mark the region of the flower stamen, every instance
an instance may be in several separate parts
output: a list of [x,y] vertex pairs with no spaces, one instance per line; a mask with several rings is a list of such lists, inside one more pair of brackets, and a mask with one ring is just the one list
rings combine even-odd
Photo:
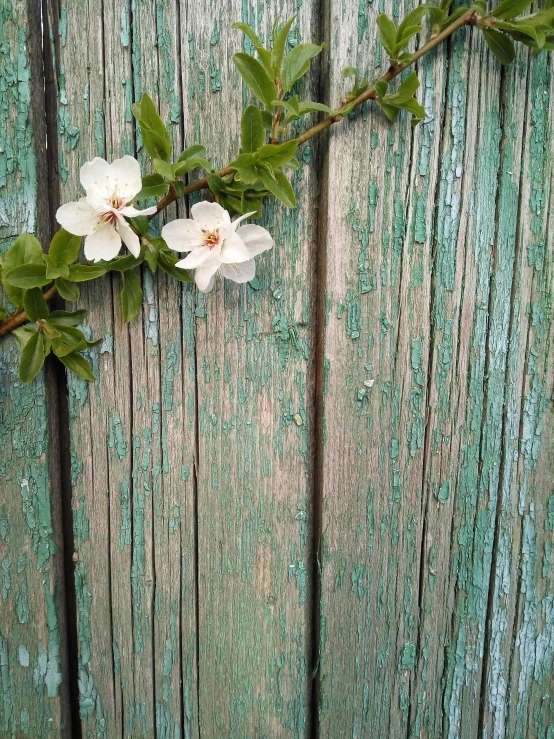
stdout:
[[221,235],[220,237],[219,231],[208,232],[206,231],[202,231],[202,237],[205,244],[207,248],[212,249],[219,244],[221,240]]

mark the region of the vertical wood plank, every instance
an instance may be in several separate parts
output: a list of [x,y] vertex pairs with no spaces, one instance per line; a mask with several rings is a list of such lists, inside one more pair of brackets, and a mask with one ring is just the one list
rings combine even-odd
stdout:
[[[259,737],[305,737],[308,727],[310,613],[311,439],[313,429],[314,273],[316,238],[316,169],[313,145],[300,152],[302,167],[295,177],[299,206],[294,212],[269,206],[262,222],[275,237],[275,248],[257,260],[257,279],[248,285],[217,284],[212,295],[197,297],[198,420],[199,432],[198,487],[199,604],[200,627],[199,684],[201,736]],[[204,6],[188,1],[182,11],[182,60],[186,142],[206,144],[216,167],[226,164],[238,149],[240,115],[246,98],[231,57],[244,43],[240,33],[230,28],[232,21],[247,21],[267,40],[274,20],[299,13],[288,41],[296,44],[299,38],[319,42],[319,8],[315,2],[230,3],[212,2],[208,17]],[[308,91],[317,96],[316,78],[312,76]]]
[[[103,344],[91,354],[98,380],[92,387],[70,377],[69,383],[72,418],[73,492],[78,616],[81,718],[84,736],[197,736],[195,595],[194,480],[193,476],[195,408],[192,291],[143,271],[144,307],[130,327],[123,325],[118,294],[121,287],[118,277],[85,286],[81,300],[90,310],[88,323],[94,335],[104,335]],[[145,90],[157,101],[170,126],[177,150],[181,139],[180,127],[177,4],[143,1],[118,7],[91,1],[62,5],[60,27],[62,76],[60,93],[65,119],[60,121],[60,139],[69,174],[62,195],[65,201],[79,197],[78,171],[81,164],[96,155],[112,160],[140,148],[129,105]],[[90,35],[82,34],[83,17],[90,23]],[[71,129],[77,138],[75,145],[67,137]]]
[[[69,737],[71,731],[68,698],[68,681],[66,659],[62,536],[56,419],[56,400],[51,376],[42,371],[32,383],[23,385],[18,379],[19,349],[15,337],[3,337],[0,355],[0,614],[0,735],[7,737],[34,736]],[[40,6],[36,3],[4,3],[0,10],[0,250],[4,253],[21,232],[32,232],[46,245],[50,230],[48,214],[45,110],[44,105]],[[2,305],[8,309],[7,297],[2,293]]]

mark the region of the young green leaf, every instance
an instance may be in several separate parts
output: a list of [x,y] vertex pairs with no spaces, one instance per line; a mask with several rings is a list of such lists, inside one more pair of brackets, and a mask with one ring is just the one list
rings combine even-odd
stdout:
[[245,153],[250,153],[255,151],[264,144],[265,134],[260,109],[252,105],[246,108],[242,116],[241,123],[241,150]]
[[129,220],[131,224],[140,235],[143,235],[147,233],[149,228],[149,220],[147,216],[138,216],[134,217],[130,217]]
[[92,368],[89,362],[81,355],[77,353],[71,353],[66,356],[60,357],[60,359],[67,369],[75,374],[84,380],[93,381],[96,379],[92,373]]
[[294,139],[282,144],[265,144],[258,149],[255,156],[258,161],[264,161],[274,169],[282,166],[290,160],[295,155],[298,145],[298,141]]
[[106,272],[106,268],[99,265],[94,265],[74,264],[69,267],[69,281],[76,282],[82,282],[92,280],[104,275]]
[[251,27],[244,23],[239,23],[232,24],[232,27],[242,31],[251,41],[259,56],[262,64],[271,79],[274,80],[274,71],[272,67],[272,61],[271,52],[264,47],[262,42],[255,32]]
[[245,53],[241,52],[233,55],[233,60],[244,81],[253,92],[256,97],[269,109],[273,101],[277,96],[277,90],[275,84],[261,64],[257,60]]
[[487,3],[483,0],[474,0],[471,6],[480,16],[485,17],[487,14]]
[[200,144],[195,144],[188,147],[179,155],[178,161],[184,161],[188,159],[196,158],[201,157],[199,158],[205,157],[206,151],[206,147]]
[[175,267],[175,265],[180,259],[167,252],[160,251],[158,255],[158,265],[160,269],[172,277],[182,282],[187,283],[192,282],[193,279],[188,271],[184,269]]
[[302,77],[308,71],[311,59],[318,55],[326,44],[316,45],[308,43],[304,43],[296,46],[288,53],[284,60],[282,76],[282,82],[283,92],[288,92],[296,81]]
[[[504,0],[491,11],[491,15],[496,18],[503,20],[516,18],[519,15],[532,4],[533,0]],[[506,64],[510,62],[502,62]]]
[[176,177],[173,165],[162,159],[155,156],[152,161],[154,167],[156,171],[169,181],[173,181]]
[[419,26],[424,17],[429,11],[430,6],[424,4],[417,7],[407,14],[398,27],[397,34],[397,40],[399,41],[406,35],[407,31],[410,27]]
[[389,54],[391,55],[397,38],[397,30],[395,24],[386,14],[382,13],[377,18],[377,24],[382,45]]
[[152,197],[158,197],[163,196],[167,191],[168,185],[160,174],[150,174],[152,175],[147,175],[142,178],[142,188],[135,198],[136,200],[140,200]]
[[62,228],[54,236],[50,244],[48,255],[53,262],[57,265],[68,265],[72,263],[77,259],[81,245],[82,237],[71,234]]
[[121,304],[124,321],[127,323],[134,319],[138,313],[141,307],[143,298],[143,293],[140,280],[135,272],[122,272],[123,286],[121,293]]
[[290,29],[297,15],[294,15],[287,21],[275,36],[273,44],[272,55],[272,65],[277,74],[281,73],[283,59],[287,40]]
[[60,278],[56,280],[55,284],[61,297],[66,300],[71,301],[77,301],[80,295],[80,290],[77,284],[68,280],[63,278]]
[[45,359],[49,352],[50,346],[42,332],[36,331],[30,337],[21,351],[21,355],[19,369],[19,377],[22,382],[29,382],[34,379],[44,364]]
[[68,326],[75,326],[83,322],[86,318],[88,311],[84,309],[73,311],[57,310],[50,313],[49,320],[53,325]]
[[36,287],[41,287],[47,284],[51,281],[46,275],[46,266],[44,263],[40,264],[36,263],[26,263],[3,272],[3,276],[4,282],[12,286],[24,289],[24,290]]
[[43,256],[42,248],[39,241],[31,234],[23,233],[18,237],[10,248],[3,257],[2,276],[3,285],[7,295],[11,302],[17,307],[21,307],[23,303],[23,289],[10,284],[6,279],[6,274],[12,269],[19,266],[30,263],[41,263]]
[[60,358],[66,356],[74,351],[81,351],[87,348],[89,344],[85,338],[84,334],[77,328],[54,324],[47,323],[58,332],[58,336],[52,338],[52,348],[55,354]]
[[49,308],[43,296],[42,290],[40,288],[36,287],[25,292],[24,299],[24,308],[27,315],[30,320],[35,322],[41,319],[46,319],[49,314]]
[[515,51],[513,43],[509,37],[502,33],[491,29],[485,29],[483,32],[484,38],[490,50],[502,64],[508,65],[512,63],[515,57]]
[[102,266],[104,266],[107,271],[111,271],[124,272],[128,270],[133,269],[140,265],[143,261],[143,256],[135,257],[131,254],[127,254],[113,259],[109,262],[103,262]]
[[171,137],[161,118],[158,114],[152,99],[144,93],[139,103],[132,105],[132,111],[140,126],[144,144],[148,152],[152,158],[159,158],[166,161],[170,159],[172,148]]
[[12,333],[15,336],[19,343],[20,349],[23,349],[30,339],[33,336],[37,333],[37,329],[26,326],[21,327],[13,330]]
[[43,259],[46,265],[46,276],[51,280],[61,277],[67,278],[69,271],[67,264],[58,264],[47,254],[43,254]]
[[260,169],[260,177],[265,187],[287,207],[292,208],[296,206],[296,201],[294,191],[289,181],[286,176],[281,170],[277,170],[272,173],[270,167]]

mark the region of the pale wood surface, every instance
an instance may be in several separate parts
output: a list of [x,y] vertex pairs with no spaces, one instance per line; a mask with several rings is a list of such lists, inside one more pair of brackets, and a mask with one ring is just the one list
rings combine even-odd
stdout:
[[[78,636],[77,669],[59,660],[59,694],[49,699],[44,679],[31,683],[42,642],[47,653],[66,641],[61,552],[39,562],[44,537],[61,545],[61,488],[57,472],[55,426],[48,432],[43,379],[26,389],[14,384],[16,357],[9,339],[2,360],[4,507],[7,529],[0,518],[3,617],[0,661],[3,695],[0,732],[61,735],[69,724],[68,691],[79,697],[71,729],[77,737],[245,738],[310,737],[549,738],[554,730],[554,561],[552,283],[554,216],[550,207],[554,150],[552,58],[519,52],[515,66],[502,70],[476,35],[464,32],[418,64],[427,119],[414,130],[403,114],[392,124],[368,104],[323,138],[300,149],[301,170],[293,176],[300,207],[293,211],[271,204],[262,221],[275,237],[275,248],[258,259],[256,280],[250,285],[218,284],[210,296],[143,270],[143,311],[129,327],[122,325],[118,275],[83,286],[80,304],[90,309],[87,327],[105,341],[90,352],[97,380],[92,386],[70,377],[68,426],[72,507],[75,591],[68,594],[70,626]],[[299,13],[288,40],[328,41],[330,47],[305,84],[310,98],[338,105],[344,88],[341,70],[353,62],[372,77],[386,69],[374,21],[383,9],[397,18],[411,3],[273,2],[139,0],[116,3],[87,0],[48,6],[58,55],[58,136],[62,202],[81,196],[78,169],[86,159],[134,154],[149,168],[129,107],[147,90],[170,126],[175,151],[193,143],[205,143],[216,168],[226,164],[237,149],[241,107],[250,100],[230,59],[234,52],[251,48],[231,23],[246,20],[267,40],[275,17]],[[26,188],[21,160],[0,189],[4,247],[22,227],[48,234],[47,201],[39,187]],[[0,11],[10,54],[0,57],[0,79],[6,79],[27,21],[24,10]],[[35,139],[42,140],[39,71],[33,70]],[[25,590],[34,607],[26,625],[12,612]],[[28,508],[51,524],[31,534]],[[9,86],[3,97],[13,122],[18,103]],[[44,150],[35,144],[40,179],[48,174]],[[31,499],[21,482],[37,480]],[[188,202],[166,216],[187,215]]]

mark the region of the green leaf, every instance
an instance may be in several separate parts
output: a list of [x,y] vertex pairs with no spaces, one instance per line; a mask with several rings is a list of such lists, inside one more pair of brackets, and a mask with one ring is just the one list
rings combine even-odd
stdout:
[[417,7],[407,14],[398,27],[397,34],[398,42],[405,36],[407,31],[410,27],[419,26],[422,20],[428,12],[430,8],[430,6],[424,4]]
[[201,157],[205,157],[206,150],[205,146],[199,144],[195,144],[188,147],[179,155],[178,161],[184,161],[188,159]]
[[33,333],[25,344],[21,352],[21,357],[19,367],[19,377],[22,382],[29,382],[34,379],[42,367],[46,357],[49,352],[49,346],[45,337],[39,330]]
[[0,308],[0,321],[3,321],[9,315],[7,310],[5,308],[1,307]]
[[262,64],[271,80],[274,80],[274,71],[272,67],[272,58],[271,54],[263,45],[263,43],[251,27],[244,23],[236,23],[231,27],[241,30],[250,40],[254,46],[261,60]]
[[268,75],[264,68],[257,60],[245,53],[241,52],[233,55],[233,60],[244,81],[253,92],[256,97],[269,109],[272,102],[277,96],[277,90],[274,82]]
[[107,271],[124,272],[137,267],[143,262],[143,256],[135,257],[131,254],[122,256],[118,257],[109,262],[104,262],[103,265]]
[[74,283],[62,278],[56,280],[55,284],[60,295],[63,299],[70,301],[77,301],[80,295],[80,290],[77,284]]
[[214,195],[219,195],[225,192],[226,183],[222,178],[216,175],[209,175],[207,179],[209,188]]
[[420,82],[416,73],[412,72],[401,85],[400,85],[396,94],[388,95],[385,100],[391,104],[400,104],[412,98],[420,86]]
[[67,277],[69,273],[68,265],[64,264],[58,264],[53,261],[48,254],[43,254],[43,259],[46,265],[46,276],[51,280],[55,279],[59,277]]
[[241,119],[241,148],[242,152],[249,153],[253,152],[263,145],[265,138],[265,134],[260,109],[252,105],[246,108]]
[[68,326],[75,326],[83,322],[86,318],[88,311],[84,309],[73,311],[58,310],[50,313],[49,320],[53,325]]
[[296,81],[302,77],[308,71],[311,59],[318,55],[326,44],[316,45],[308,43],[304,43],[296,46],[288,53],[284,60],[282,76],[282,82],[283,92],[288,92]]
[[25,292],[24,299],[24,308],[30,320],[35,322],[41,319],[46,319],[49,314],[49,309],[42,292],[40,288],[36,287]]
[[71,234],[62,228],[54,236],[50,244],[48,255],[53,262],[57,265],[68,265],[72,263],[77,259],[81,245],[82,237]]
[[152,175],[147,175],[142,178],[142,189],[135,197],[136,200],[141,200],[153,197],[158,197],[163,196],[167,191],[168,185],[160,174],[150,174]]
[[266,162],[274,169],[282,166],[292,158],[296,152],[298,145],[298,141],[294,139],[282,144],[265,144],[258,149],[255,155],[257,160]]
[[454,10],[451,15],[445,17],[441,25],[441,30],[449,26],[457,20],[469,10],[469,6],[462,6]]
[[[259,178],[255,167],[256,159],[254,154],[248,153],[243,153],[238,156],[229,166],[237,171],[239,178],[244,182],[248,184],[252,184]],[[226,192],[226,187],[225,187],[222,192]]]
[[343,78],[347,78],[352,77],[356,78],[358,75],[358,71],[356,67],[352,66],[349,66],[343,69],[341,74]]
[[515,57],[515,51],[513,43],[509,37],[500,32],[489,29],[483,30],[484,38],[490,50],[502,64],[508,65],[512,63]]
[[399,53],[408,45],[410,40],[416,35],[421,32],[422,26],[419,25],[415,26],[411,26],[406,28],[402,37],[398,36],[399,40],[393,47],[393,54],[394,58],[397,58]]
[[89,362],[81,355],[77,353],[71,353],[66,356],[60,357],[60,359],[67,369],[81,378],[89,381],[93,381],[96,379],[92,373],[92,368]]
[[3,280],[12,286],[24,289],[24,290],[36,287],[41,287],[52,281],[46,275],[46,266],[44,263],[40,264],[36,263],[26,263],[3,272]]
[[374,86],[376,91],[377,98],[380,102],[386,94],[388,87],[388,82],[382,79],[375,82]]
[[407,111],[411,113],[413,117],[411,121],[412,126],[417,125],[420,121],[424,119],[426,114],[425,109],[415,98],[411,98],[405,102],[401,105],[402,109]]
[[382,13],[377,18],[377,24],[382,45],[389,54],[392,54],[393,49],[396,42],[397,34],[397,30],[395,25],[391,19],[390,20],[386,14]]
[[140,103],[132,105],[132,110],[133,114],[140,124],[143,142],[148,152],[152,158],[159,158],[166,161],[170,159],[172,148],[171,137],[161,118],[158,114],[153,101],[147,94],[143,94]]
[[83,282],[98,278],[106,273],[106,268],[100,265],[92,265],[77,264],[69,266],[69,275],[68,279],[73,282]]
[[149,224],[149,218],[146,216],[138,216],[134,217],[130,217],[129,221],[131,224],[140,235],[144,235],[148,232]]
[[83,333],[77,328],[67,326],[52,324],[52,327],[60,334],[52,339],[52,348],[55,354],[60,358],[69,354],[74,351],[81,351],[87,348],[88,344]]
[[[515,18],[525,10],[532,4],[533,0],[504,0],[490,12],[493,17],[503,20]],[[510,62],[502,62],[506,64]]]
[[320,103],[307,101],[308,102],[302,102],[299,106],[301,115],[313,112],[323,112],[328,114],[332,113],[332,109],[326,105]]
[[206,158],[196,157],[184,160],[173,165],[174,176],[182,176],[196,168],[201,168],[209,172],[211,171],[211,164]]
[[278,33],[274,37],[272,53],[272,65],[277,74],[281,73],[282,64],[287,40],[290,29],[297,15],[293,15],[283,26]]
[[289,181],[283,171],[277,170],[272,173],[269,168],[267,169],[260,169],[260,177],[265,187],[287,207],[292,208],[296,206],[296,201],[294,191]]
[[174,169],[174,165],[172,165],[160,158],[154,156],[152,163],[157,172],[170,181],[173,181],[176,177]]
[[20,349],[22,349],[27,344],[31,337],[37,333],[37,329],[26,326],[21,327],[13,330],[12,333],[15,336],[19,343]]
[[24,289],[11,285],[6,281],[5,276],[7,272],[16,267],[29,263],[41,263],[43,258],[42,248],[40,242],[31,234],[27,233],[23,233],[14,242],[3,258],[3,264],[2,277],[4,288],[9,299],[17,307],[22,307]]
[[480,16],[485,17],[487,14],[487,3],[482,0],[475,0],[470,7],[477,11]]
[[135,272],[125,272],[122,274],[123,282],[123,287],[121,293],[121,304],[124,321],[127,323],[134,319],[142,306],[143,294],[141,283]]
[[175,266],[176,262],[181,260],[168,253],[160,251],[158,257],[158,264],[159,268],[172,277],[184,283],[189,283],[193,281],[193,279],[188,271],[184,269]]

